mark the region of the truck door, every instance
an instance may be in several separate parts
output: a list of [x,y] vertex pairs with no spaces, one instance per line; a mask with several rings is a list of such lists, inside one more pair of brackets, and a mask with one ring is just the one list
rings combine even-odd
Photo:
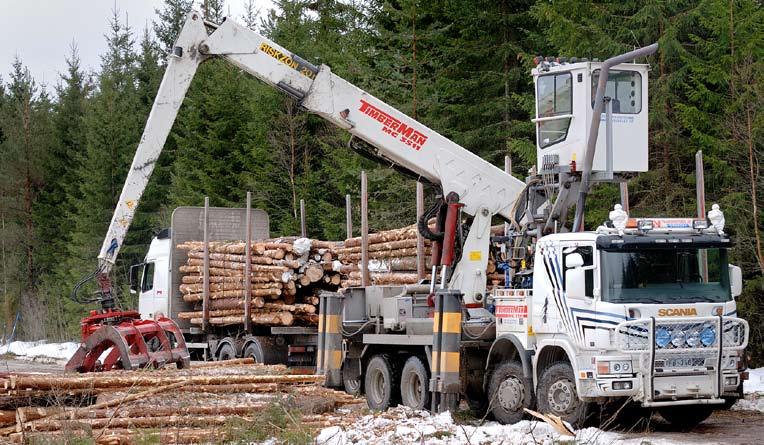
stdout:
[[168,306],[167,275],[161,272],[167,270],[166,260],[159,259],[157,260],[149,260],[144,264],[140,281],[139,310],[143,319],[153,319],[159,316],[168,316]]
[[597,342],[596,338],[598,329],[595,293],[595,256],[596,250],[592,244],[587,242],[562,242],[562,286],[564,290],[565,302],[569,310],[569,323],[574,333],[573,338],[584,347],[594,347]]

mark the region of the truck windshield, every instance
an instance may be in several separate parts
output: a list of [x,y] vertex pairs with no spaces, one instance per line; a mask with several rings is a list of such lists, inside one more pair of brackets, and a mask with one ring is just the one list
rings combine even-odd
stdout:
[[[718,302],[729,301],[731,297],[726,249],[662,249],[660,250],[634,250],[602,251],[602,289],[603,301],[618,303],[673,303]],[[707,252],[708,264],[708,280],[704,281],[700,266],[701,251]]]

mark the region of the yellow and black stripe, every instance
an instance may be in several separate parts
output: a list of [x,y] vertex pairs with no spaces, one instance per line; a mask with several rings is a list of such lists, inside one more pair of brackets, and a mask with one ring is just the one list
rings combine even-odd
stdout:
[[341,314],[342,304],[342,299],[340,294],[330,293],[326,292],[321,294],[320,299],[320,307],[318,329],[318,336],[316,373],[325,375],[326,379],[325,386],[339,386],[343,383],[341,379],[342,355]]
[[431,391],[445,393],[458,393],[460,389],[460,347],[462,319],[461,294],[445,291],[436,293],[436,303],[434,316],[433,331],[432,374]]

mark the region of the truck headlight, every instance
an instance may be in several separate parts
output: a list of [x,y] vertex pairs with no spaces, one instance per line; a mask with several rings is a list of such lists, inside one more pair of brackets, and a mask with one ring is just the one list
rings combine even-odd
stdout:
[[668,345],[672,338],[671,333],[668,329],[664,328],[659,328],[656,333],[656,345],[660,348],[664,348]]
[[687,335],[686,342],[689,346],[694,348],[700,346],[701,342],[701,338],[700,331],[697,329],[692,329]]
[[700,340],[703,345],[707,347],[711,345],[715,342],[716,337],[716,333],[714,327],[708,326],[701,331],[700,336]]
[[680,329],[675,329],[671,334],[671,344],[677,348],[681,347],[685,344],[686,338],[686,332]]

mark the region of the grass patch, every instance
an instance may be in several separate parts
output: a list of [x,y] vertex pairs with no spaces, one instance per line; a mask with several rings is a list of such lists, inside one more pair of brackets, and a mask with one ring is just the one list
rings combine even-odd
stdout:
[[309,445],[313,443],[313,431],[301,425],[300,420],[303,414],[298,410],[289,408],[279,401],[273,403],[257,414],[256,420],[250,421],[239,418],[234,418],[227,422],[224,428],[227,439],[226,443],[232,443],[261,442],[274,437],[278,443],[301,445]]

